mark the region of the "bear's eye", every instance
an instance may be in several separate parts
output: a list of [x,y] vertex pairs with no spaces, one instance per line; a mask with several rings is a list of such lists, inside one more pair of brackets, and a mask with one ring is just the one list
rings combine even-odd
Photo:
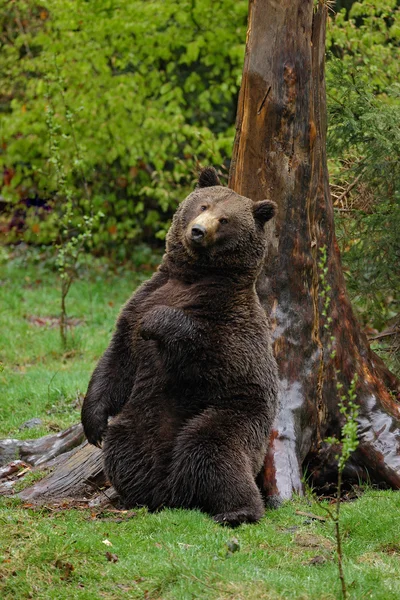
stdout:
[[225,224],[229,223],[228,222],[228,219],[224,218],[220,218],[222,219],[219,219],[219,223],[224,225]]
[[207,205],[203,205],[200,207],[200,211],[204,211],[207,210],[208,206],[207,208]]

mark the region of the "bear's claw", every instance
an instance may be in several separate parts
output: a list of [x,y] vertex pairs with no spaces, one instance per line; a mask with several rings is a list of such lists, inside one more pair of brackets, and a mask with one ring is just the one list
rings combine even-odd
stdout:
[[218,523],[224,526],[228,526],[234,528],[244,523],[254,523],[258,521],[263,515],[258,511],[248,508],[250,509],[240,509],[240,510],[217,514],[212,517]]

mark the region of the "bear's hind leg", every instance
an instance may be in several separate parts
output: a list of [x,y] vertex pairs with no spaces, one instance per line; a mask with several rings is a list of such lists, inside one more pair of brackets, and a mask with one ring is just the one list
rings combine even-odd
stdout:
[[188,423],[178,436],[173,454],[171,476],[171,506],[191,508],[198,508],[212,515],[217,522],[235,527],[245,522],[256,522],[264,515],[264,506],[261,494],[255,482],[253,468],[253,459],[254,447],[246,443],[246,429],[245,420],[228,411],[219,411],[209,409]]
[[171,458],[172,442],[168,440],[154,441],[160,439],[159,430],[148,415],[147,428],[140,425],[140,418],[133,414],[131,419],[118,418],[109,426],[103,447],[105,471],[110,481],[120,497],[125,508],[131,508],[137,506],[146,506],[152,511],[162,508],[169,499],[165,485]]

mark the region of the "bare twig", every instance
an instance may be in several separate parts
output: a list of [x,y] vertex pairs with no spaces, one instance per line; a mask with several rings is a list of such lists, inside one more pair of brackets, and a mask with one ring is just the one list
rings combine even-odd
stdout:
[[335,202],[340,203],[358,183],[361,177],[362,173],[360,173],[354,180],[353,182],[349,184],[346,188],[339,196],[335,198]]
[[340,524],[340,508],[341,502],[340,502],[342,483],[342,471],[339,467],[338,474],[338,485],[337,492],[336,511],[334,520],[336,536],[337,548],[337,556],[338,562],[339,576],[341,584],[343,599],[346,600],[348,596],[347,591],[343,568],[343,559],[341,539]]
[[93,481],[85,478],[84,481],[86,483],[91,487],[101,494],[103,494],[111,505],[115,507],[118,505],[118,501],[116,501],[108,496],[104,489],[103,489],[99,486]]
[[323,517],[319,516],[312,513],[307,512],[299,510],[296,510],[295,513],[296,514],[298,515],[307,517],[311,519],[316,520],[323,522],[324,522],[327,520]]
[[395,329],[387,331],[385,331],[374,336],[368,337],[368,339],[369,341],[381,339],[385,337],[399,335],[400,333],[400,329],[396,328]]

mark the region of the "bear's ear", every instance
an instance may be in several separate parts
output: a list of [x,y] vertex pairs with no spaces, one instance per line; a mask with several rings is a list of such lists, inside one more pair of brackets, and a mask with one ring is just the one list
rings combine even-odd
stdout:
[[216,171],[213,167],[206,167],[200,172],[197,187],[202,188],[216,186],[220,186],[221,184]]
[[254,203],[253,211],[254,217],[256,221],[263,225],[268,221],[273,218],[276,213],[277,207],[276,203],[272,201],[268,200],[262,200]]

